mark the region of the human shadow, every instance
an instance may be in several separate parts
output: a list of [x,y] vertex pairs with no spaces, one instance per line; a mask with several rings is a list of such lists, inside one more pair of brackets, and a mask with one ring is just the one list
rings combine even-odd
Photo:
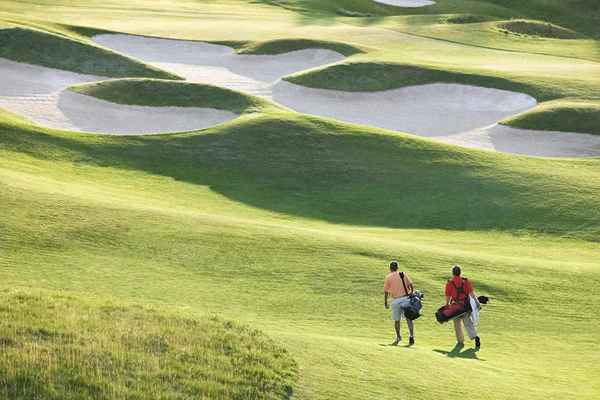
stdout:
[[378,345],[381,347],[387,347],[406,348],[414,348],[414,345],[411,345],[407,343],[402,344],[384,343],[379,343]]
[[480,349],[474,348],[470,348],[463,351],[465,345],[456,345],[449,351],[438,349],[432,350],[437,353],[445,355],[450,358],[454,358],[471,359],[481,361],[486,361],[483,359],[479,358],[477,354]]

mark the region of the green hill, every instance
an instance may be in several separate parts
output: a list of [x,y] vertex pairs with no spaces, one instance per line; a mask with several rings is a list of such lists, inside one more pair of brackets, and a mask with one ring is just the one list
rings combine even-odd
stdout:
[[[433,82],[457,82],[525,92],[542,101],[538,107],[503,123],[534,129],[597,132],[596,106],[600,95],[600,55],[597,2],[590,0],[438,0],[435,6],[417,9],[383,6],[369,0],[216,0],[208,2],[134,0],[115,2],[91,0],[13,1],[0,4],[5,47],[1,57],[76,71],[126,78],[73,87],[75,91],[119,103],[216,107],[240,113],[240,118],[200,132],[134,137],[81,134],[41,128],[0,110],[0,351],[0,397],[26,400],[120,398],[280,399],[323,400],[338,399],[427,400],[464,396],[463,378],[468,376],[469,396],[484,400],[597,399],[600,392],[596,309],[600,306],[598,261],[600,180],[599,158],[549,159],[509,155],[449,146],[418,137],[298,114],[264,100],[211,86],[144,78],[175,78],[135,60],[92,45],[89,37],[105,31],[227,43],[248,54],[270,54],[317,46],[342,51],[351,58],[342,63],[293,74],[285,79],[316,88],[372,91]],[[436,323],[432,314],[444,301],[443,286],[457,262],[480,294],[491,296],[479,325],[483,346],[455,351],[452,327]],[[393,257],[425,293],[424,314],[416,323],[416,346],[402,346],[390,347],[394,331],[382,298],[382,282]],[[495,23],[515,19],[538,20],[577,32],[578,39],[562,40],[498,32]]]
[[214,318],[189,319],[163,313],[150,308],[97,300],[91,301],[64,294],[22,290],[4,290],[0,296],[2,300],[0,331],[0,344],[3,354],[0,364],[0,393],[4,398],[83,399],[149,399],[162,398],[177,399],[192,398],[247,399],[287,399],[291,393],[297,367],[286,351],[277,346],[259,332]]
[[80,73],[112,77],[143,77],[169,79],[179,79],[175,75],[162,71],[127,57],[73,38],[39,30],[18,27],[0,29],[0,57],[20,62],[38,65]]

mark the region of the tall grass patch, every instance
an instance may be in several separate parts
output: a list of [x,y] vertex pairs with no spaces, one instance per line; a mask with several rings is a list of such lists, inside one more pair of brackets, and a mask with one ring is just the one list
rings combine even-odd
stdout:
[[0,351],[0,397],[14,399],[179,399],[282,399],[290,396],[295,375],[295,363],[287,353],[258,331],[214,318],[198,320],[182,318],[149,308],[105,302],[91,302],[55,293],[23,291],[8,289],[0,293]]

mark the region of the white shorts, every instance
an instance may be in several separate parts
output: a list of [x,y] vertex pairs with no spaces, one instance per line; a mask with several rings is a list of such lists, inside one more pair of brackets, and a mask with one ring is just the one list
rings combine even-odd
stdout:
[[391,303],[392,316],[392,320],[397,321],[399,321],[404,318],[404,311],[403,309],[409,305],[410,305],[410,298],[407,296],[406,296],[394,299]]

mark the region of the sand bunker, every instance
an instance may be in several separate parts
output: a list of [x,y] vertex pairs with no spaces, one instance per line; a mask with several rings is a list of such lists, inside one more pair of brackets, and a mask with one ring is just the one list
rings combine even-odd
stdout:
[[433,84],[413,86],[392,90],[376,92],[348,92],[309,88],[283,81],[274,86],[273,99],[277,102],[292,109],[305,113],[334,118],[339,120],[432,137],[449,135],[488,126],[498,121],[536,106],[536,100],[528,95],[501,90],[454,84]]
[[549,157],[600,157],[600,136],[596,135],[575,133],[518,129],[502,125],[494,124],[494,125],[464,133],[438,138],[445,143],[474,148],[485,149],[514,154]]
[[[200,42],[153,38],[120,34],[103,34],[93,38],[98,43],[184,77],[189,81],[215,85],[269,98],[296,111],[345,121],[431,137],[446,143],[509,153],[555,157],[600,156],[600,136],[573,133],[532,131],[500,126],[497,122],[534,107],[537,101],[529,95],[501,90],[455,84],[430,84],[377,92],[348,92],[308,88],[280,80],[283,76],[306,69],[342,60],[344,56],[333,51],[311,49],[270,56],[238,55],[229,47]],[[104,78],[20,64],[0,59],[0,75],[7,78],[0,83],[0,106],[47,126],[81,131],[128,134],[174,132],[205,128],[235,118],[235,114],[225,111],[195,108],[123,106],[63,90],[73,84],[100,80]],[[411,3],[414,7],[419,1],[390,1],[398,5]]]
[[119,34],[103,34],[93,37],[94,41],[106,47],[137,58],[155,66],[186,78],[190,82],[203,83],[224,87],[263,97],[271,97],[271,86],[282,77],[292,73],[342,60],[346,57],[334,51],[321,49],[305,49],[277,55],[239,55],[230,47],[194,41],[165,39]]
[[574,133],[526,130],[497,125],[498,121],[534,107],[537,102],[533,97],[515,92],[456,84],[429,84],[377,92],[348,92],[308,88],[283,81],[274,86],[273,97],[275,101],[299,112],[333,118],[338,120],[427,136],[449,144],[516,154],[552,157],[577,157],[600,156],[600,136]]
[[[430,84],[377,92],[348,92],[308,88],[279,80],[283,76],[302,70],[342,60],[345,56],[329,50],[303,50],[272,56],[238,55],[229,47],[199,42],[144,37],[120,34],[106,34],[93,37],[98,43],[184,77],[190,81],[225,87],[251,94],[269,98],[298,112],[333,118],[339,120],[432,137],[445,143],[517,154],[541,156],[598,156],[597,144],[600,140],[599,136],[552,132],[526,131],[495,125],[499,121],[534,107],[538,103],[531,96],[502,90],[455,84]],[[381,0],[388,4],[409,7],[430,5],[435,2],[416,0]]]
[[97,76],[79,74],[38,66],[18,63],[0,58],[0,75],[3,79],[0,83],[0,107],[19,115],[23,116],[40,125],[53,128],[76,131],[126,135],[140,134],[181,132],[206,128],[236,118],[236,114],[226,111],[207,108],[181,107],[153,107],[133,106],[116,104],[66,90],[68,86],[81,83],[107,79]]
[[425,0],[373,0],[374,2],[389,5],[401,7],[412,8],[422,7],[431,5],[435,4],[435,1]]

